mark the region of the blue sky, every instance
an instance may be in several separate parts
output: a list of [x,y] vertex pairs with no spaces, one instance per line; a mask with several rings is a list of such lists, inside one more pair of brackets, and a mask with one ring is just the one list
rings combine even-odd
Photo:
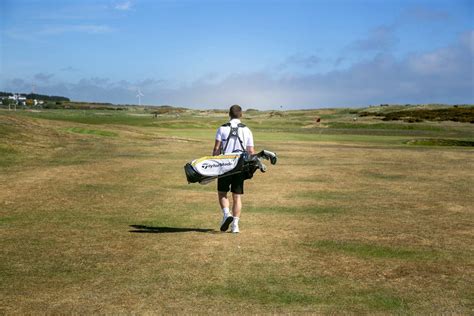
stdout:
[[236,102],[247,108],[307,108],[359,106],[383,103],[474,103],[474,1],[456,0],[431,1],[403,0],[325,0],[166,0],[48,1],[0,0],[0,90],[62,95],[78,101],[95,101],[122,104],[137,104],[137,88],[143,92],[142,103],[158,105],[167,104],[198,108],[223,108]]

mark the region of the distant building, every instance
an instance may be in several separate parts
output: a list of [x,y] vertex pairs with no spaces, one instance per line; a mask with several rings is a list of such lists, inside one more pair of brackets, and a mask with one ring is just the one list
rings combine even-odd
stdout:
[[[27,99],[26,97],[19,94],[13,94],[13,95],[6,97],[1,98],[3,99],[8,98],[8,100],[11,100],[15,102],[15,104],[19,105],[23,105],[23,106],[27,105]],[[33,99],[31,101],[34,106],[40,106],[44,104],[44,101],[42,100]]]
[[8,99],[11,100],[15,101],[18,104],[22,105],[26,105],[26,97],[24,96],[22,96],[18,94],[14,94],[13,96],[9,96]]

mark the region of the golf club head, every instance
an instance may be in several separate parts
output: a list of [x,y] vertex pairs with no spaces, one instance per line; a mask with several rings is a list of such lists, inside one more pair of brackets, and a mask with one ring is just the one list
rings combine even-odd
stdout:
[[270,152],[272,151],[263,150],[263,154],[266,159],[270,160],[271,164],[274,165],[275,165],[277,161],[277,157],[276,153]]

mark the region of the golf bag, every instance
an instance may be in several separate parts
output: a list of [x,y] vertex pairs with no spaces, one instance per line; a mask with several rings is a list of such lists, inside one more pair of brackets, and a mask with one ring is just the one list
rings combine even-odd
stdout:
[[246,152],[215,156],[207,156],[194,160],[190,163],[187,163],[184,167],[185,172],[188,183],[195,183],[206,184],[217,178],[227,177],[236,174],[242,174],[244,179],[251,179],[256,170],[260,170],[261,172],[265,172],[267,168],[262,162],[262,159],[270,160],[271,164],[276,164],[277,160],[277,156],[275,153],[265,150],[263,150],[257,154],[250,155]]

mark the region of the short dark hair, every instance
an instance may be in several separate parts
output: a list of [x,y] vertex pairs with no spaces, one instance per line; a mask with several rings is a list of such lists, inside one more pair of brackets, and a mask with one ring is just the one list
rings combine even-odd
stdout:
[[242,117],[242,109],[239,105],[235,104],[236,105],[232,105],[229,110],[229,115],[231,119],[237,119]]

